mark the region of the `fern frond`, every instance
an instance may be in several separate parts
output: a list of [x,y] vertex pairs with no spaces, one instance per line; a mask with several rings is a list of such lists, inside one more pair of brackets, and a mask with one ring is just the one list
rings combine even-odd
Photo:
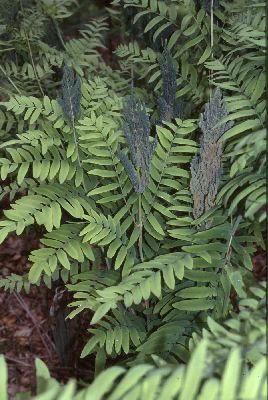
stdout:
[[9,291],[11,293],[14,291],[19,292],[24,289],[26,293],[29,293],[30,289],[30,283],[28,279],[28,275],[23,276],[12,273],[12,274],[4,278],[0,278],[0,287],[2,287],[5,291]]
[[96,352],[96,348],[101,348],[105,347],[108,355],[114,354],[114,353],[119,355],[122,353],[129,354],[143,341],[146,335],[145,330],[144,320],[136,315],[128,311],[121,312],[117,310],[112,310],[112,316],[106,316],[105,320],[99,322],[99,326],[88,330],[92,335],[81,353],[81,357],[84,357],[93,352]]
[[[210,372],[207,367],[209,355],[208,344],[204,339],[197,347],[192,355],[188,366],[181,365],[175,366],[164,363],[160,366],[155,366],[148,364],[143,364],[127,369],[117,366],[112,367],[100,374],[87,388],[76,391],[75,382],[71,381],[63,387],[49,375],[48,369],[41,360],[36,360],[38,394],[43,396],[47,393],[54,399],[62,395],[68,400],[77,400],[84,396],[89,396],[94,400],[122,400],[128,397],[134,397],[138,400],[142,400],[150,396],[152,400],[170,400],[177,396],[182,400],[194,400],[198,395],[199,400],[207,399],[209,395],[212,400],[228,397],[233,400],[253,400],[257,398],[264,399],[267,393],[266,380],[266,365],[264,356],[253,368],[248,369],[241,359],[241,348],[233,349],[226,360],[224,371],[220,377],[214,371]],[[0,362],[3,398],[6,399],[7,386],[6,382],[7,370],[4,358],[0,357]],[[196,364],[200,366],[197,374],[196,370]],[[163,360],[155,358],[159,363]],[[231,373],[232,379],[228,379]]]
[[[59,267],[59,265],[68,270],[72,269],[69,259],[76,260],[80,263],[84,262],[85,258],[94,262],[94,254],[90,245],[86,243],[83,243],[79,237],[79,233],[81,230],[81,226],[74,224],[63,224],[55,230],[45,235],[41,242],[45,247],[31,252],[29,259],[33,264],[29,272],[29,280],[32,284],[38,282],[43,272],[50,277]],[[60,217],[60,208],[59,211],[58,217]]]

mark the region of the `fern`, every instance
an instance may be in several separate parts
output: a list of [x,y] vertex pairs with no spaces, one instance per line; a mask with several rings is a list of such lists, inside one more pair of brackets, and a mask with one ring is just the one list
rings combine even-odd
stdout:
[[[228,357],[223,374],[219,377],[214,373],[195,373],[196,362],[200,367],[200,371],[204,370],[208,356],[207,341],[202,341],[196,349],[187,368],[183,366],[176,367],[167,365],[156,367],[146,364],[142,364],[127,370],[121,367],[112,367],[98,376],[93,384],[75,394],[75,382],[71,381],[63,387],[50,376],[47,368],[41,360],[36,360],[39,395],[48,396],[53,399],[60,395],[64,395],[66,399],[78,399],[82,396],[89,396],[93,399],[122,399],[128,396],[135,396],[138,400],[150,395],[152,399],[171,399],[179,395],[181,399],[195,399],[197,394],[199,399],[205,398],[212,393],[214,399],[228,396],[233,399],[242,400],[259,398],[264,399],[266,395],[265,366],[265,359],[263,358],[249,371],[242,371],[245,367],[241,362],[241,348],[233,349]],[[2,356],[1,361],[2,390],[3,399],[6,395],[6,365]],[[118,380],[117,386],[114,391],[110,391]],[[227,378],[232,371],[232,380]]]
[[[37,361],[37,398],[174,399],[189,400],[214,399],[253,400],[266,398],[264,328],[265,288],[252,280],[252,257],[258,246],[264,248],[265,194],[265,151],[264,6],[258,0],[241,2],[153,0],[115,0],[97,16],[85,14],[77,27],[73,25],[81,13],[80,5],[74,0],[61,0],[54,2],[34,1],[11,4],[3,10],[0,31],[1,73],[0,134],[0,176],[3,181],[0,197],[8,196],[12,204],[3,212],[0,222],[0,243],[12,232],[21,235],[29,225],[39,225],[42,231],[41,246],[29,254],[30,270],[24,277],[13,274],[0,279],[0,286],[6,290],[29,290],[31,285],[44,283],[50,288],[59,278],[73,297],[69,305],[71,319],[87,309],[92,316],[87,341],[81,355],[95,357],[95,380],[84,389],[77,389],[74,379],[63,387],[50,377],[44,363]],[[5,399],[6,366],[0,358],[0,395]],[[112,54],[106,52],[107,32],[121,41]],[[233,313],[230,296],[235,291],[241,313]],[[113,24],[120,19],[123,28],[119,29]],[[115,365],[103,371],[106,362]],[[101,55],[112,62],[108,66]]]

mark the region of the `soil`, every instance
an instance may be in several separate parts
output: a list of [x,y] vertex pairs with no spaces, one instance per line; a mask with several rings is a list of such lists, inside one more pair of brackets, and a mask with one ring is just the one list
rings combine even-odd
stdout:
[[[87,331],[91,317],[88,313],[82,313],[74,322],[68,320],[68,330],[77,334],[72,337],[66,352],[68,353],[69,359],[67,363],[60,359],[53,337],[55,326],[55,318],[50,315],[51,307],[56,294],[61,289],[58,284],[50,290],[44,285],[37,287],[33,285],[28,295],[24,291],[9,293],[0,288],[0,353],[4,354],[8,365],[9,375],[9,390],[10,400],[15,399],[15,395],[20,392],[35,390],[35,372],[34,361],[37,357],[43,360],[48,367],[52,376],[62,383],[66,382],[72,376],[87,382],[91,381],[94,373],[94,364],[90,358],[84,359],[78,358],[89,337]],[[21,275],[26,274],[30,267],[27,257],[31,250],[39,247],[38,238],[32,234],[26,234],[19,237],[12,235],[0,246],[0,279],[14,273]],[[60,304],[62,310],[70,299],[66,297],[66,291]]]

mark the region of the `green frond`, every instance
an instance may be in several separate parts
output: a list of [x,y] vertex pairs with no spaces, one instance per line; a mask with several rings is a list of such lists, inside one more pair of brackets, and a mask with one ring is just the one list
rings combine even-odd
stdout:
[[187,270],[193,268],[193,260],[191,256],[183,253],[172,253],[167,255],[157,256],[154,260],[135,265],[131,270],[131,273],[127,276],[123,278],[119,285],[101,290],[97,292],[101,298],[103,303],[93,318],[92,323],[96,323],[99,321],[98,312],[103,306],[107,305],[106,314],[112,306],[119,301],[123,301],[126,307],[130,307],[133,304],[140,304],[142,300],[148,300],[152,294],[153,295],[161,299],[163,284],[169,288],[174,289],[176,279],[182,280]]
[[129,311],[120,312],[119,310],[113,310],[112,316],[106,316],[105,320],[99,322],[98,327],[87,330],[92,336],[85,346],[80,357],[84,357],[91,353],[96,351],[96,348],[105,348],[107,355],[116,354],[120,355],[122,353],[129,354],[143,341],[146,335],[146,330],[144,320]]
[[0,278],[0,287],[1,287],[6,291],[11,293],[14,291],[18,292],[18,293],[23,290],[27,293],[30,291],[30,283],[28,279],[28,275],[23,276],[12,273],[12,274],[4,278]]
[[[0,81],[1,91],[0,114],[0,200],[11,201],[0,220],[0,244],[13,232],[20,236],[28,227],[37,225],[42,232],[40,247],[29,254],[30,269],[25,276],[1,274],[0,288],[10,291],[29,291],[31,285],[45,284],[50,290],[60,282],[72,296],[68,318],[74,319],[85,310],[92,318],[88,328],[88,340],[80,356],[91,356],[94,380],[82,388],[73,379],[64,385],[49,377],[49,371],[42,361],[36,360],[37,382],[36,398],[30,392],[17,397],[47,400],[123,400],[127,399],[146,400],[263,400],[267,398],[265,328],[265,285],[254,281],[256,274],[256,253],[265,248],[266,189],[265,94],[265,7],[259,0],[210,1],[202,0],[113,0],[106,9],[97,2],[69,0],[3,1],[0,6]],[[7,400],[7,371],[4,358],[0,356],[0,399]]]
[[[84,396],[94,399],[121,400],[130,396],[140,400],[149,397],[153,400],[162,399],[170,400],[177,396],[182,400],[206,399],[208,395],[213,399],[223,399],[227,397],[233,400],[253,400],[257,398],[264,399],[267,393],[266,382],[266,371],[265,358],[261,358],[257,364],[249,370],[241,359],[241,347],[233,349],[229,355],[222,376],[217,376],[215,372],[206,372],[205,368],[209,354],[207,341],[203,340],[197,347],[192,355],[188,366],[181,365],[177,366],[165,364],[159,367],[147,364],[143,364],[127,369],[115,366],[101,373],[91,385],[75,393],[75,382],[71,381],[63,387],[50,377],[48,369],[41,360],[36,360],[37,378],[39,399],[41,394],[54,400],[61,395],[67,400],[71,399],[78,400]],[[7,374],[5,361],[2,355],[0,361],[3,399],[6,398],[6,380]],[[197,374],[195,365],[199,365],[199,371]]]
[[[79,263],[83,263],[85,259],[94,261],[94,254],[91,246],[87,243],[83,243],[79,237],[79,233],[81,230],[81,226],[77,224],[64,224],[59,227],[57,223],[57,227],[51,232],[45,235],[41,242],[45,247],[31,252],[29,259],[32,263],[29,273],[29,279],[31,283],[36,283],[44,272],[46,275],[51,276],[59,267],[59,266],[69,270],[71,269],[71,260],[75,260]],[[58,210],[58,217],[60,217],[60,206]]]

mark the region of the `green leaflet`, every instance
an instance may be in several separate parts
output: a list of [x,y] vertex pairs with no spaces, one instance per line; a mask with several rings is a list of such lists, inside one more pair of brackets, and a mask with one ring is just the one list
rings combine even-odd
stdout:
[[223,374],[222,381],[221,394],[220,399],[222,400],[227,398],[231,400],[235,399],[237,395],[237,388],[239,384],[240,369],[241,361],[240,354],[240,350],[238,349],[234,349],[231,353],[229,357]]
[[201,298],[205,297],[216,296],[216,292],[215,289],[208,287],[192,287],[194,288],[190,288],[182,289],[182,290],[178,292],[178,295],[183,298]]
[[210,379],[204,384],[201,392],[197,399],[200,400],[204,400],[208,398],[208,395],[211,400],[215,400],[218,398],[219,390],[219,383],[217,379]]
[[193,299],[195,300],[181,300],[183,301],[173,303],[173,307],[179,310],[191,311],[195,311],[206,310],[214,308],[215,304],[215,302],[211,300],[199,300]]
[[148,220],[150,224],[154,229],[155,231],[161,235],[164,235],[164,232],[161,226],[154,215],[152,214],[154,213],[150,213],[147,217]]
[[[202,377],[202,371],[204,367],[205,363],[206,355],[206,347],[207,345],[205,341],[202,343],[200,343],[193,354],[193,356],[188,366],[186,375],[185,375],[183,388],[180,396],[182,400],[193,400],[197,394],[198,390]],[[198,370],[196,367],[198,364]]]
[[5,361],[4,356],[1,355],[0,358],[0,391],[1,399],[6,400],[8,400],[7,387],[7,381],[8,377],[7,372],[7,367]]
[[109,304],[107,303],[102,305],[101,305],[95,313],[91,321],[91,324],[96,324],[110,309],[115,307],[117,306],[113,303]]
[[134,367],[132,371],[127,374],[125,380],[119,385],[115,391],[111,397],[110,395],[110,400],[114,400],[121,397],[127,393],[139,380],[142,376],[146,374],[153,367],[149,366],[136,366],[138,367]]

